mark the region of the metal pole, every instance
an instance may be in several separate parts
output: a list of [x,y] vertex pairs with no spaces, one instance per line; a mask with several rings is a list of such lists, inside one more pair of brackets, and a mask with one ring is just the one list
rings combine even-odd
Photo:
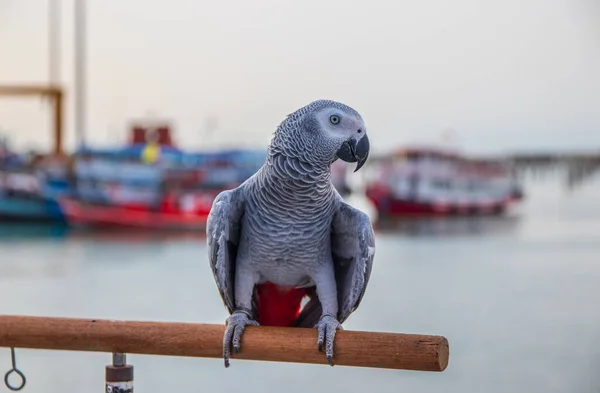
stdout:
[[122,353],[112,353],[112,365],[106,366],[105,377],[105,393],[133,393],[133,365],[126,365],[126,354]]
[[75,11],[74,15],[75,25],[74,31],[75,37],[75,73],[74,77],[75,83],[75,129],[77,145],[83,146],[86,132],[86,41],[86,0],[75,0]]
[[57,84],[60,79],[60,67],[61,55],[60,38],[61,34],[60,23],[60,15],[61,11],[60,6],[60,0],[49,0],[48,11],[48,76],[50,84]]

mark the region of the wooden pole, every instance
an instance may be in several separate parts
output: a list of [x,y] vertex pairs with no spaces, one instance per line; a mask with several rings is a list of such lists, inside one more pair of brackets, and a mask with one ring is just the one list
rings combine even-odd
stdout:
[[[222,344],[225,325],[164,322],[124,321],[0,315],[0,347],[144,354],[157,355],[222,358]],[[369,332],[339,330],[335,340],[334,361],[336,365],[439,372],[446,369],[449,357],[449,347],[446,338],[438,336]],[[323,364],[327,364],[325,354],[317,351],[317,333],[315,329],[298,328],[248,327],[243,336],[239,355],[232,353],[232,359]]]
[[54,114],[53,118],[54,140],[54,147],[53,151],[56,156],[63,156],[63,123],[64,114],[63,103],[63,94],[60,90],[54,97],[53,104]]
[[50,96],[54,96],[62,92],[61,86],[55,85],[38,85],[33,84],[29,85],[0,85],[0,95],[5,95],[24,96],[31,95]]
[[63,145],[64,113],[64,93],[62,88],[58,85],[33,85],[0,85],[0,96],[40,96],[50,98],[53,111],[53,134],[54,142],[53,153],[58,156],[62,156],[63,152],[62,143]]

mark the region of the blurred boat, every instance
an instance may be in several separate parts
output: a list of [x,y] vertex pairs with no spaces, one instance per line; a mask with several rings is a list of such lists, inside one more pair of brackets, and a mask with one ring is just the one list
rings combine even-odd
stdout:
[[23,221],[51,221],[64,222],[64,217],[56,198],[68,192],[68,184],[64,181],[53,178],[50,173],[35,168],[19,166],[6,169],[0,169],[0,220]]
[[[206,222],[211,205],[212,199],[208,199],[211,203],[204,203],[188,205],[182,204],[174,204],[178,207],[173,210],[162,206],[156,209],[142,209],[131,206],[118,206],[87,202],[71,198],[64,198],[59,202],[70,224],[100,227],[113,227],[168,230],[201,230],[205,228]],[[193,201],[197,198],[202,199],[202,195],[190,195],[189,198]]]
[[109,226],[127,228],[176,230],[198,230],[204,228],[214,198],[222,190],[236,187],[253,174],[265,160],[266,152],[241,149],[195,153],[184,152],[174,146],[168,126],[164,125],[155,129],[154,136],[144,136],[143,127],[137,126],[132,127],[132,137],[128,145],[117,149],[80,149],[76,155],[73,167],[73,191],[71,196],[60,198],[59,202],[69,224],[97,227]]
[[64,222],[64,217],[56,198],[68,193],[69,186],[65,176],[67,168],[65,159],[55,159],[33,154],[17,154],[10,149],[7,137],[0,137],[0,221],[51,221]]
[[75,186],[73,196],[60,198],[59,202],[69,224],[102,227],[110,226],[130,228],[176,230],[191,230],[204,228],[212,202],[220,189],[206,187],[202,182],[202,169],[165,168],[160,166],[141,163],[102,159],[89,159],[76,163]]
[[54,199],[40,197],[39,195],[16,192],[12,192],[4,190],[0,190],[0,221],[8,220],[13,221],[62,221],[64,217],[58,204]]
[[366,190],[366,196],[373,201],[381,218],[388,217],[423,215],[496,215],[504,213],[524,197],[523,191],[517,182],[508,164],[500,160],[470,158],[454,152],[430,148],[405,148],[373,161],[368,170],[369,181]]

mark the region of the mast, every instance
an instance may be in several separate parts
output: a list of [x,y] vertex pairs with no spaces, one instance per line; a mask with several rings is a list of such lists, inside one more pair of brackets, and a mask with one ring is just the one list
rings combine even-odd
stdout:
[[87,102],[86,97],[87,92],[86,89],[86,54],[86,41],[87,37],[86,30],[86,0],[75,0],[74,13],[74,20],[75,24],[74,33],[75,48],[74,52],[75,58],[74,65],[75,73],[74,77],[75,91],[75,124],[76,142],[78,146],[83,146],[85,142],[86,128]]
[[61,11],[60,6],[60,0],[49,0],[48,7],[48,76],[49,84],[55,86],[60,82],[60,69],[61,53],[60,38],[61,34],[60,15]]

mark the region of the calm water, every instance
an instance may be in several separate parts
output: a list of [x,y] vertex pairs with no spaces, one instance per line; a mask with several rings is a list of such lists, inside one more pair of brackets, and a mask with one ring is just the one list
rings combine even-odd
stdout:
[[[408,222],[378,235],[376,263],[370,285],[360,308],[344,325],[348,329],[440,334],[449,338],[451,352],[449,368],[443,373],[430,373],[236,361],[225,371],[221,360],[129,355],[129,361],[135,365],[135,389],[139,392],[183,391],[238,392],[388,392],[600,392],[600,223],[600,183],[592,183],[571,194],[560,189],[555,181],[528,186],[529,198],[518,216],[492,220]],[[62,233],[58,228],[0,226],[0,313],[11,314],[223,323],[226,315],[207,264],[204,239],[189,237],[162,238],[148,235]],[[110,355],[18,349],[17,362],[28,377],[26,392],[103,391],[104,366],[110,362]],[[9,350],[0,348],[0,372],[9,368]]]

